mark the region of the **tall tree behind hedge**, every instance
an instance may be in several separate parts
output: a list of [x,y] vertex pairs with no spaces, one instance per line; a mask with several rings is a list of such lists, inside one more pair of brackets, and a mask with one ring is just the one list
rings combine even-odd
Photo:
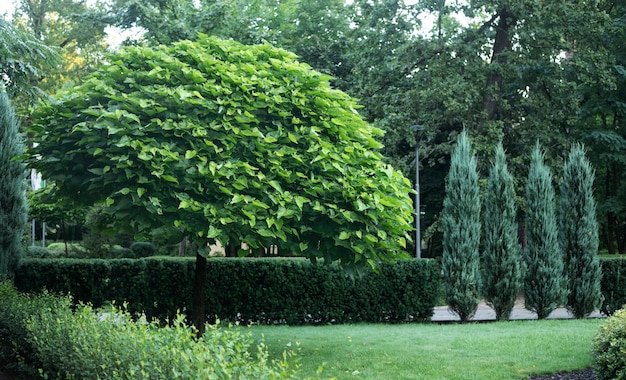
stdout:
[[559,216],[559,235],[560,243],[565,255],[565,267],[568,277],[568,288],[569,292],[567,305],[576,318],[583,318],[601,305],[601,294],[600,283],[602,274],[597,254],[598,248],[598,226],[596,218],[596,204],[593,195],[594,172],[586,156],[584,147],[578,143],[571,148],[568,159],[564,165],[563,181],[560,187]]
[[524,256],[527,268],[524,283],[525,304],[526,308],[537,313],[539,319],[545,319],[554,309],[565,301],[567,281],[564,275],[563,255],[560,248],[558,237],[557,219],[555,213],[555,197],[551,172],[544,162],[544,155],[538,143],[531,154],[531,164],[525,191],[527,244]]
[[451,164],[447,183],[442,216],[443,230],[443,251],[442,264],[446,296],[446,301],[450,309],[459,316],[462,322],[468,321],[474,314],[479,303],[480,287],[479,260],[479,248],[481,224],[480,219],[481,208],[480,203],[477,167],[477,162],[471,151],[471,146],[465,130],[459,137],[451,158]]
[[522,261],[520,249],[517,239],[517,230],[514,180],[508,169],[504,148],[501,143],[496,147],[495,160],[490,171],[485,197],[484,224],[484,269],[482,274],[483,292],[486,301],[495,311],[497,320],[507,320],[514,306],[517,295],[522,285]]
[[13,159],[23,154],[23,146],[18,129],[18,123],[7,93],[5,89],[0,89],[0,96],[0,278],[11,278],[17,263],[21,255],[21,239],[27,216],[27,210],[25,196],[25,168],[23,163]]

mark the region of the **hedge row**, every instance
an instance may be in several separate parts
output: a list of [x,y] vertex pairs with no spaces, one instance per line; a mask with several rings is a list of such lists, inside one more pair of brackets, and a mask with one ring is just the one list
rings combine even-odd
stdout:
[[[361,322],[394,322],[427,320],[432,316],[440,285],[440,269],[434,260],[416,260],[383,265],[379,274],[369,273],[355,279],[348,278],[338,266],[313,265],[305,259],[215,258],[207,262],[206,310],[210,315],[223,321],[242,322],[302,324]],[[56,260],[26,259],[16,274],[15,285],[22,292],[35,292],[45,288],[52,292],[62,294],[71,293],[76,301],[87,302],[99,307],[113,301],[119,304],[126,301],[129,312],[143,312],[150,318],[173,318],[178,310],[191,312],[192,282],[195,262],[193,258],[158,257],[154,258],[101,260],[95,259],[60,259]]]

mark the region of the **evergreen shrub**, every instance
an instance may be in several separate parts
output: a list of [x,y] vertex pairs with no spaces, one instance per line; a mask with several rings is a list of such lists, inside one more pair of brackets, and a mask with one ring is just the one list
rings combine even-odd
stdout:
[[157,251],[157,247],[153,244],[149,242],[135,242],[130,245],[130,248],[134,254],[136,258],[142,257],[146,257],[154,255]]
[[603,323],[595,337],[593,343],[594,369],[599,380],[622,380],[626,378],[626,309],[620,309]]
[[24,251],[24,257],[33,258],[47,258],[51,257],[51,253],[50,252],[47,248],[38,246],[28,246]]
[[[223,321],[238,322],[305,324],[357,322],[396,322],[426,320],[431,317],[440,291],[440,268],[434,260],[424,259],[381,265],[379,274],[368,272],[361,277],[349,278],[337,265],[314,265],[305,259],[247,258],[214,258],[207,261],[206,308],[210,315]],[[189,314],[191,307],[192,282],[194,271],[194,258],[152,257],[134,260],[128,259],[103,260],[93,259],[25,260],[17,273],[15,284],[22,291],[33,292],[44,288],[56,293],[64,294],[71,293],[76,301],[87,302],[99,307],[113,301],[119,304],[126,302],[130,313],[145,312],[148,318],[174,318],[178,309]]]
[[616,311],[622,308],[626,303],[626,259],[621,257],[614,258],[601,258],[600,262],[602,269],[601,289],[603,300],[600,310],[605,314],[610,316]]
[[86,305],[73,306],[70,297],[58,297],[45,293],[34,296],[19,295],[9,284],[1,284],[0,293],[4,296],[0,304],[0,327],[6,334],[1,336],[12,343],[5,346],[20,354],[19,359],[22,365],[19,371],[30,378],[34,378],[35,368],[39,369],[38,377],[46,378],[114,379],[202,378],[207,379],[280,379],[293,378],[295,371],[293,351],[285,352],[282,361],[269,361],[267,347],[252,340],[251,335],[236,328],[210,327],[201,339],[196,339],[196,332],[184,324],[184,317],[178,316],[168,324],[147,321],[146,317],[132,318],[130,314],[115,307],[97,311]]

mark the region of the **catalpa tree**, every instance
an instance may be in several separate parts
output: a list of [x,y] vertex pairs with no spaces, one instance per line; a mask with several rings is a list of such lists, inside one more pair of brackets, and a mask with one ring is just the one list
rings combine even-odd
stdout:
[[358,114],[356,101],[341,91],[331,89],[329,77],[313,71],[309,66],[297,62],[294,54],[266,45],[250,46],[200,35],[197,41],[182,41],[169,46],[124,48],[108,58],[110,63],[100,68],[87,81],[36,111],[32,129],[37,147],[31,150],[31,165],[57,184],[58,194],[87,205],[102,203],[114,228],[142,232],[166,225],[176,229],[199,246],[195,284],[199,286],[209,244],[217,241],[259,247],[275,244],[316,261],[321,258],[327,263],[338,261],[348,269],[358,270],[406,257],[404,250],[413,221],[410,182],[383,161],[377,139],[383,132],[367,124]]

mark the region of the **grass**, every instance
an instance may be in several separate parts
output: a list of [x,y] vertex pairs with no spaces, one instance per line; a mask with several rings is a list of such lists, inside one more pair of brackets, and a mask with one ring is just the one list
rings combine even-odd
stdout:
[[298,346],[301,369],[301,378],[324,379],[486,379],[523,379],[533,375],[583,369],[592,366],[591,342],[602,320],[597,319],[577,320],[518,321],[476,324],[457,324],[347,325],[291,327],[287,326],[253,326],[250,330],[255,338],[264,337],[272,355],[279,358],[283,350]]

